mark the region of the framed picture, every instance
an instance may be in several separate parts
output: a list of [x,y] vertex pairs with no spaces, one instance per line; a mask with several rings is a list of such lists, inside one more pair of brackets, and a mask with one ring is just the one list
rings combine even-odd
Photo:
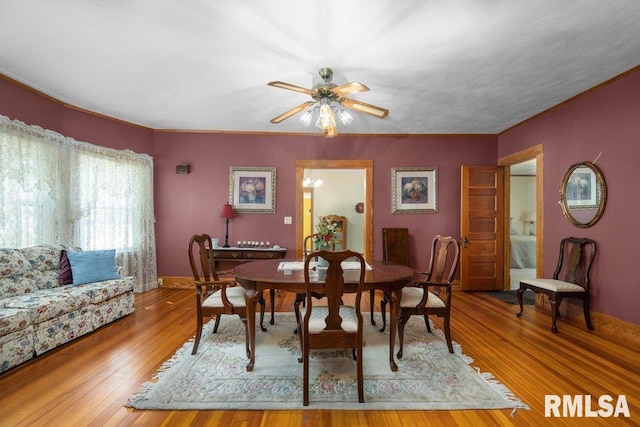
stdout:
[[571,174],[566,186],[566,201],[568,206],[576,208],[594,208],[598,207],[597,200],[597,189],[596,175],[592,169],[588,167],[577,167]]
[[276,191],[275,193],[276,171],[276,167],[237,167],[231,166],[229,180],[229,202],[237,213],[274,213],[275,209]]
[[411,167],[407,168],[392,168],[392,214],[413,213],[437,213],[437,169],[432,167],[423,168],[421,167]]

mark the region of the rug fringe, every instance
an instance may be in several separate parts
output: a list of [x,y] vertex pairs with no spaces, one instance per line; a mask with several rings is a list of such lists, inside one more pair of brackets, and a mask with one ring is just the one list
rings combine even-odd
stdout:
[[153,375],[150,381],[143,383],[140,387],[128,401],[124,406],[134,408],[149,400],[146,395],[151,392],[156,384],[166,372],[176,364],[187,350],[189,344],[195,342],[195,337],[188,340],[175,352],[173,356],[164,362]]
[[514,395],[507,387],[503,385],[500,381],[496,380],[492,373],[488,372],[481,372],[478,367],[473,367],[479,375],[513,406],[510,416],[514,417],[518,409],[530,409],[527,405]]

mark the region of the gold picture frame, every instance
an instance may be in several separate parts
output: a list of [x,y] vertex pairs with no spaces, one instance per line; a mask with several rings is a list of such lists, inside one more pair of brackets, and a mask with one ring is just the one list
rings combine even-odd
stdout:
[[229,178],[229,202],[233,207],[234,211],[240,213],[275,213],[276,195],[276,167],[243,167],[231,166]]
[[392,168],[392,213],[397,214],[420,213],[437,213],[437,168],[433,167],[406,167],[402,168]]

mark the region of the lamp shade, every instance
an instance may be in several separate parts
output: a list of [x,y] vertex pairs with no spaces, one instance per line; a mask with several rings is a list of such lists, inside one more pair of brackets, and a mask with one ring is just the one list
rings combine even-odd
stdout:
[[235,215],[232,207],[229,203],[225,203],[227,204],[224,204],[222,210],[220,214],[220,218],[234,218]]
[[530,222],[535,222],[536,220],[536,213],[537,212],[533,211],[527,214],[525,218],[525,221]]

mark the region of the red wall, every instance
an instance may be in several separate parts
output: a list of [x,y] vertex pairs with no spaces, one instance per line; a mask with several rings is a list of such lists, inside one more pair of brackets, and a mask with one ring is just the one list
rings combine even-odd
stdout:
[[[374,257],[380,259],[382,254],[381,242],[381,227],[408,227],[412,238],[412,250],[416,267],[426,268],[429,250],[428,246],[433,235],[441,233],[459,236],[460,225],[460,165],[465,164],[495,164],[497,156],[497,141],[495,136],[340,136],[330,139],[314,136],[240,135],[201,133],[171,133],[157,132],[155,139],[155,193],[159,275],[189,276],[189,270],[185,244],[193,234],[205,232],[224,239],[225,220],[219,218],[220,210],[229,197],[229,166],[276,166],[276,214],[242,214],[230,221],[229,238],[231,243],[241,240],[269,241],[290,249],[292,255],[295,248],[295,164],[297,159],[365,159],[374,161]],[[438,214],[391,214],[391,167],[438,166]],[[174,166],[180,163],[188,163],[192,167],[189,175],[177,175]],[[284,225],[284,216],[294,217],[293,225]]]
[[56,131],[65,136],[81,141],[117,149],[129,149],[135,152],[153,155],[153,133],[151,129],[135,126],[96,115],[90,114],[66,107],[57,102],[0,78],[0,114],[23,122],[29,125],[37,125],[45,129]]
[[[549,277],[555,269],[560,238],[567,236],[587,237],[596,240],[598,247],[591,276],[592,282],[592,310],[640,325],[640,312],[638,308],[640,273],[634,266],[640,255],[640,250],[635,244],[640,236],[636,222],[640,209],[640,197],[637,190],[640,176],[640,70],[593,90],[499,135],[499,158],[533,145],[544,144],[544,272]],[[601,151],[602,155],[596,164],[603,172],[607,185],[608,195],[606,209],[600,221],[592,227],[585,229],[578,228],[565,219],[558,203],[560,183],[566,170],[575,162],[594,161]]]

